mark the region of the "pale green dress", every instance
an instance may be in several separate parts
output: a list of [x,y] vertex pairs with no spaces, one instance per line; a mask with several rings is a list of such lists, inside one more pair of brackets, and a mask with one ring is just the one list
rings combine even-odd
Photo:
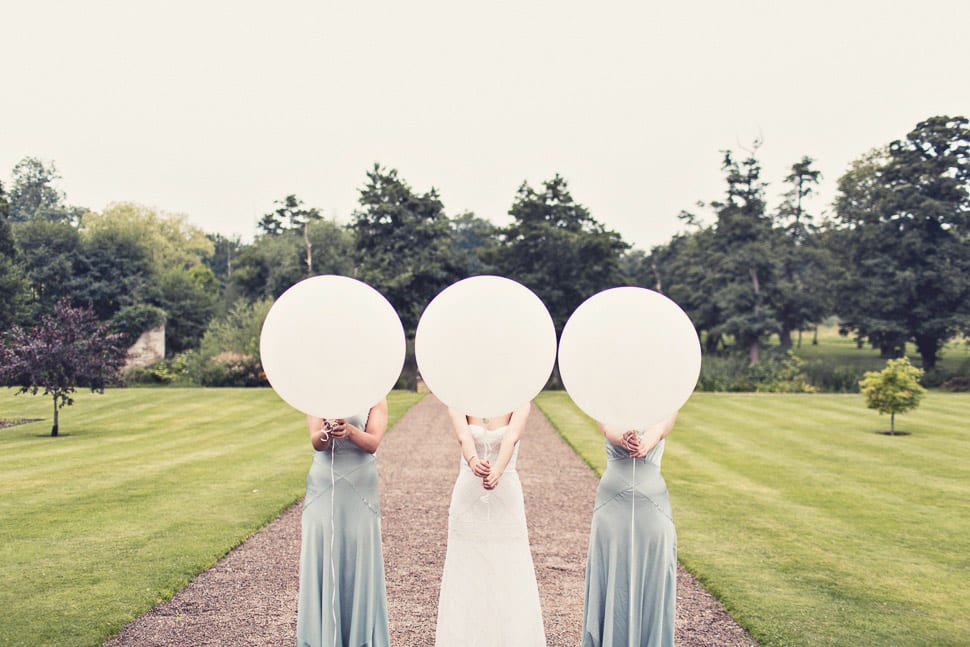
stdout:
[[592,522],[586,574],[586,591],[582,647],[668,647],[674,644],[677,548],[676,535],[668,492],[659,467],[665,443],[662,439],[644,458],[634,461],[625,449],[607,442],[607,467],[598,487]]
[[[302,516],[302,539],[297,630],[297,647],[317,647],[334,644],[346,647],[386,647],[390,645],[378,494],[378,479],[375,456],[359,449],[350,439],[336,439],[333,451],[315,451],[306,482],[306,493]],[[367,414],[346,418],[347,422],[361,429],[366,427]],[[331,533],[331,500],[333,513],[333,527],[335,532]],[[336,616],[336,643],[335,638],[334,616]]]

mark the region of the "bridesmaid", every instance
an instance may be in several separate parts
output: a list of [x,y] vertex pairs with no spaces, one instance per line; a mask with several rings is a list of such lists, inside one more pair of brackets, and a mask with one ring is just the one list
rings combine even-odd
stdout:
[[297,647],[319,647],[323,645],[339,645],[345,647],[376,647],[390,645],[389,635],[375,453],[385,433],[388,417],[387,401],[383,400],[365,413],[345,419],[327,420],[308,416],[307,421],[311,444],[315,450],[308,476],[302,519],[302,537],[297,632]]
[[601,430],[606,438],[607,466],[598,488],[592,522],[587,567],[582,647],[673,647],[674,641],[676,587],[676,535],[668,492],[660,470],[665,438],[672,429],[676,418],[675,414],[668,419],[650,428],[643,434],[601,426]]

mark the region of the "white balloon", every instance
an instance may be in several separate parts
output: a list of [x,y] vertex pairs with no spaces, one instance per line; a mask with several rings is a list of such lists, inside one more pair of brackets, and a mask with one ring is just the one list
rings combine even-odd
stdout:
[[577,308],[566,323],[560,340],[559,367],[564,387],[577,405],[591,417],[607,425],[630,429],[642,430],[676,412],[690,396],[698,380],[701,364],[701,351],[698,336],[689,318],[677,304],[657,292],[635,287],[621,287],[603,291],[589,298]]
[[263,324],[260,340],[260,351],[263,368],[272,387],[283,400],[300,411],[322,418],[343,418],[365,411],[386,396],[400,376],[405,354],[405,339],[402,324],[392,305],[376,290],[364,283],[345,276],[323,275],[306,279],[290,287],[274,303]]
[[438,294],[424,310],[416,329],[415,354],[420,373],[428,388],[447,405],[468,415],[493,418],[511,411],[535,397],[547,382],[555,362],[556,344],[555,328],[548,311],[540,299],[528,288],[510,279],[497,276],[477,276],[456,282]]

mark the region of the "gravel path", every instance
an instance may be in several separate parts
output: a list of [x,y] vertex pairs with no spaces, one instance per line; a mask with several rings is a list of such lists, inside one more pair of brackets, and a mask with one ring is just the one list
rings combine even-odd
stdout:
[[[457,474],[458,446],[449,427],[446,410],[434,396],[428,395],[402,418],[385,439],[378,454],[385,560],[391,637],[394,647],[429,647],[433,644],[437,601],[447,539],[447,513],[452,485]],[[301,504],[296,504],[172,598],[126,626],[120,635],[105,644],[111,647],[165,645],[225,645],[242,646],[293,645],[295,640]],[[517,466],[524,489],[530,538],[537,574],[548,645],[577,646],[582,624],[585,561],[590,519],[598,479],[558,435],[537,409],[533,409],[520,449]],[[678,572],[677,645],[686,646],[758,645],[682,567]]]

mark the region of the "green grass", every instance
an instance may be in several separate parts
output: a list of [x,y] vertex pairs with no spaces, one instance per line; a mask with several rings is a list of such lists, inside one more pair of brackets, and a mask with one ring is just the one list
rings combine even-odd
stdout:
[[[862,348],[858,348],[853,337],[839,335],[837,326],[824,326],[819,326],[818,345],[812,345],[812,332],[803,333],[802,345],[794,349],[795,354],[807,361],[820,360],[861,371],[880,370],[885,366],[886,359],[880,357],[879,351],[866,344]],[[937,367],[941,370],[951,373],[957,372],[961,367],[970,364],[970,346],[964,338],[957,338],[947,343],[939,353]],[[915,366],[921,366],[922,362],[919,354],[913,343],[907,343],[906,352]]]
[[[970,638],[970,410],[970,395],[930,392],[919,409],[897,418],[898,429],[912,435],[889,437],[876,432],[888,429],[888,418],[865,408],[860,395],[775,395],[696,393],[682,410],[664,457],[664,471],[671,494],[678,531],[680,559],[764,645],[967,645]],[[578,453],[599,472],[605,465],[603,443],[593,422],[578,411],[564,392],[545,392],[536,403]]]
[[[0,645],[98,645],[129,621],[184,587],[188,582],[302,496],[311,454],[303,415],[286,406],[270,389],[166,389],[113,389],[102,395],[80,392],[75,405],[61,410],[60,438],[50,438],[51,400],[40,396],[14,395],[12,390],[0,389],[0,419],[39,418],[43,421],[0,430]],[[389,397],[392,424],[421,397],[416,393],[393,392]]]

